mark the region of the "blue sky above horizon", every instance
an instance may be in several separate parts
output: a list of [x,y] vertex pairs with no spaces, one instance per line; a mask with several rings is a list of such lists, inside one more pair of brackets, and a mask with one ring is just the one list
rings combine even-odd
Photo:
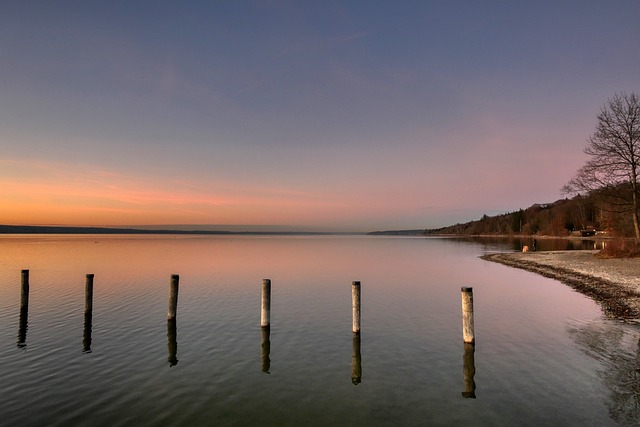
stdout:
[[633,1],[494,2],[352,1],[298,2],[290,1],[128,2],[34,1],[0,5],[0,192],[4,193],[0,223],[19,224],[117,225],[128,224],[264,224],[358,230],[438,227],[562,198],[559,190],[585,161],[582,150],[601,106],[617,92],[638,92],[640,65],[640,3]]

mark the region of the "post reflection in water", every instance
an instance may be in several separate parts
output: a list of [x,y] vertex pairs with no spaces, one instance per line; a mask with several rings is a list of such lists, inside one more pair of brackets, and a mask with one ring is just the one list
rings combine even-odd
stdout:
[[177,354],[177,322],[175,318],[167,320],[167,326],[168,348],[168,360],[170,367],[174,366],[178,363]]
[[471,343],[464,343],[463,368],[464,386],[464,390],[461,395],[465,398],[476,398],[475,392],[476,386],[474,379],[475,373],[475,362],[474,357],[475,349],[475,345]]
[[26,338],[28,326],[28,306],[22,306],[20,309],[19,326],[17,344],[17,348],[26,348]]
[[83,353],[91,353],[91,347],[92,321],[93,299],[93,286],[94,274],[86,274],[85,293],[85,302],[84,319],[83,342]]
[[91,353],[92,333],[92,311],[86,311],[84,314],[84,319],[83,342],[83,353]]
[[351,378],[354,385],[361,383],[362,376],[361,355],[361,337],[360,333],[353,333],[352,344],[352,371]]
[[270,372],[270,326],[266,326],[261,328],[261,368],[262,372],[269,374]]
[[19,324],[18,339],[17,344],[18,348],[26,348],[26,339],[28,320],[29,292],[29,270],[21,270],[21,289],[20,312]]

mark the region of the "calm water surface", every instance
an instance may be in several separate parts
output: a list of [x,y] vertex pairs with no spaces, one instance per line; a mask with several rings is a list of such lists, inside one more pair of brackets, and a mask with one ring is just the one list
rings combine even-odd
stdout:
[[[3,425],[93,426],[224,425],[299,426],[538,425],[636,425],[640,423],[640,329],[606,318],[597,304],[556,281],[478,259],[487,250],[513,250],[513,243],[364,236],[280,237],[220,236],[5,236],[0,239],[0,420]],[[473,286],[477,346],[466,349],[462,342],[460,287]],[[362,282],[362,331],[359,341],[351,333],[351,281]],[[268,333],[260,329],[260,296],[263,277],[272,279],[272,326]],[[181,274],[176,327],[166,321],[170,274]],[[30,294],[28,318],[20,317],[20,270],[30,269]],[[86,273],[95,273],[94,308],[92,318],[83,317]]]

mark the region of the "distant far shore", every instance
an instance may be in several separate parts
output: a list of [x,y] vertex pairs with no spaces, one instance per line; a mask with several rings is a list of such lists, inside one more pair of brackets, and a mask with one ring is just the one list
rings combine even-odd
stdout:
[[[175,226],[180,228],[153,226],[139,226],[145,228],[125,227],[55,226],[7,225],[0,225],[0,235],[5,234],[139,234],[150,235],[154,234],[167,235],[173,234],[184,235],[326,235],[360,235],[383,236],[403,236],[447,238],[489,238],[544,239],[601,240],[614,239],[608,235],[598,235],[586,237],[577,235],[556,236],[552,235],[502,234],[472,234],[426,233],[423,229],[375,231],[371,232],[295,230],[292,226],[274,230],[270,229],[261,230],[259,226],[247,226],[246,230],[241,226],[233,226],[234,229],[229,230],[212,228],[215,226],[196,226],[192,229],[185,225]],[[274,228],[272,225],[264,228]]]
[[482,259],[533,272],[557,280],[590,297],[601,305],[606,315],[626,321],[640,322],[640,259],[636,258],[616,259],[602,259],[595,256],[599,251],[571,250],[569,251],[555,251],[516,253],[496,253],[484,255]]
[[24,226],[0,225],[0,235],[3,234],[119,234],[170,235],[174,234],[183,235],[362,235],[367,233],[345,232],[325,232],[303,231],[261,231],[257,230],[245,231],[208,230],[160,229],[122,228],[100,227],[82,227],[60,226]]

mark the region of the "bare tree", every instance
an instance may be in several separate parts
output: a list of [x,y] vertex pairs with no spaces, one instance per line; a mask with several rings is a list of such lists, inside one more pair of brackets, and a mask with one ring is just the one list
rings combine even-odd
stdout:
[[640,171],[640,101],[635,93],[628,94],[617,94],[604,105],[597,117],[596,131],[587,139],[587,145],[583,152],[590,156],[585,165],[580,168],[575,175],[562,189],[565,193],[579,194],[583,192],[594,195],[603,200],[617,211],[632,214],[636,242],[640,242],[640,222],[638,214],[638,207],[640,196],[638,178]]

